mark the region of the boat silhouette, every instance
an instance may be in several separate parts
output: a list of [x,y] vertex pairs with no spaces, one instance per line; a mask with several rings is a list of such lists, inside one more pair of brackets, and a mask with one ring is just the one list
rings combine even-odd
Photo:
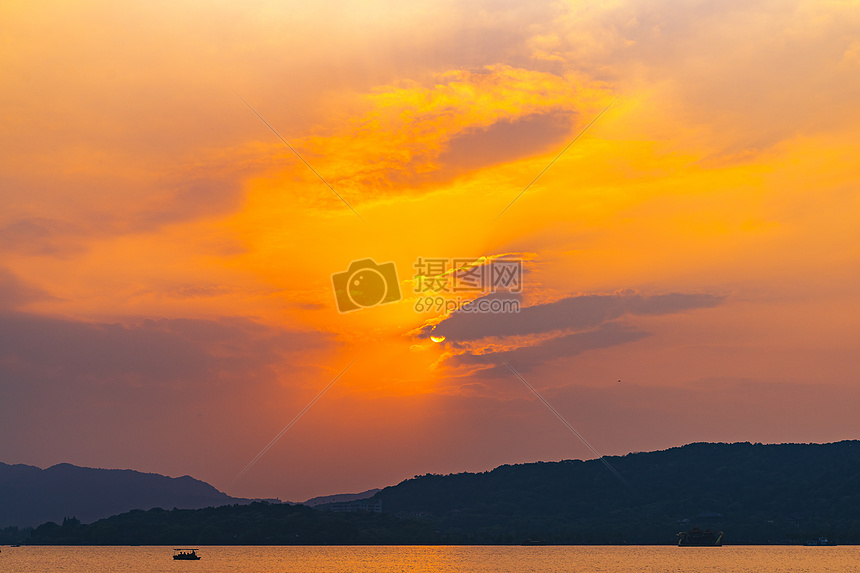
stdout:
[[174,549],[173,560],[199,560],[200,558],[196,553],[197,549]]

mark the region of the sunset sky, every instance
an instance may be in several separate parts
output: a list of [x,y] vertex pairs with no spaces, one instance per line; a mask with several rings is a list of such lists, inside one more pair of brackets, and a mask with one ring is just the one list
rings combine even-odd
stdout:
[[[417,474],[488,470],[501,464],[595,457],[504,364],[509,363],[600,453],[610,455],[672,447],[695,441],[821,442],[860,438],[860,3],[845,1],[412,1],[3,2],[0,17],[0,461],[45,467],[59,463],[195,476],[234,496],[294,499],[387,486]],[[519,313],[419,312],[415,263],[420,259],[471,260],[485,269],[497,261],[523,261],[522,292],[467,295],[515,298]],[[395,264],[402,300],[338,313],[331,276],[367,258]],[[329,390],[240,477],[241,470],[348,365]],[[295,149],[335,194],[255,113]]]

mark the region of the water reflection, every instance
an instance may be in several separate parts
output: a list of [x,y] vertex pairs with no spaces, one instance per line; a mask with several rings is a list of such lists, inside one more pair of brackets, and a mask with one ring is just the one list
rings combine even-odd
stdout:
[[62,571],[66,573],[166,573],[226,573],[243,572],[266,573],[440,573],[612,573],[631,572],[664,573],[805,573],[855,571],[860,567],[860,548],[852,546],[824,547],[794,547],[728,546],[720,548],[680,548],[673,546],[641,546],[625,547],[563,546],[515,547],[499,546],[365,547],[200,547],[201,560],[194,562],[173,561],[171,547],[4,547],[0,557],[0,572],[43,573],[47,571]]

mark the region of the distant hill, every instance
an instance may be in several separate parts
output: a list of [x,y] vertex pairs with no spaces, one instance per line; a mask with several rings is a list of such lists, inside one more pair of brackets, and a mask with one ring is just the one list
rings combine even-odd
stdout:
[[545,462],[503,466],[487,472],[420,476],[377,492],[371,499],[381,501],[382,513],[330,513],[299,505],[256,503],[198,510],[134,511],[86,525],[74,520],[40,525],[26,542],[37,544],[336,544],[518,544],[530,541],[554,544],[669,544],[676,541],[676,532],[696,526],[725,531],[725,544],[800,543],[823,535],[841,544],[860,544],[860,441],[846,441],[832,444],[726,444],[698,443],[668,450],[605,458],[624,481],[608,470],[600,460]]
[[366,499],[371,497],[380,491],[380,489],[376,488],[359,493],[351,494],[338,494],[314,497],[301,504],[313,507],[326,504],[347,502]]
[[175,478],[129,470],[111,470],[80,467],[69,464],[59,464],[46,469],[21,464],[11,465],[0,463],[0,528],[10,526],[34,526],[49,521],[62,522],[65,517],[75,517],[85,523],[134,509],[167,508],[198,508],[250,502],[228,496],[206,483],[187,476]]
[[38,526],[30,537],[23,537],[24,543],[52,545],[169,545],[175,547],[205,545],[275,545],[426,544],[435,543],[438,537],[432,525],[424,521],[375,513],[336,513],[320,511],[303,505],[279,504],[254,502],[246,505],[236,505],[194,510],[172,510],[154,509],[147,511],[136,510],[85,525],[76,520],[68,519],[61,524],[50,522]]
[[726,543],[794,543],[824,535],[844,543],[860,543],[860,441],[845,441],[831,444],[803,444],[697,443],[662,451],[605,458],[624,479],[624,484],[598,460],[505,465],[488,472],[420,476],[382,490],[373,499],[381,499],[383,512],[401,516],[418,516],[432,522],[450,543],[518,543],[528,539],[559,543],[665,543],[673,541],[677,532],[695,526],[724,530]]

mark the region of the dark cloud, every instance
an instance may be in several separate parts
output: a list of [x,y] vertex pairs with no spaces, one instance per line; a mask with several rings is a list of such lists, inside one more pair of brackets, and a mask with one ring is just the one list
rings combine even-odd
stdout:
[[489,354],[464,354],[456,355],[446,361],[448,366],[492,365],[492,368],[479,370],[472,377],[495,378],[502,373],[508,373],[507,367],[503,365],[502,360],[508,363],[518,372],[527,372],[536,366],[557,358],[576,356],[588,350],[610,347],[636,341],[649,336],[649,332],[628,328],[616,322],[612,322],[603,325],[592,331],[574,333],[553,338],[539,345],[521,347]]
[[[436,326],[427,326],[422,329],[421,336],[444,336],[451,342],[473,341],[488,337],[505,337],[544,333],[562,330],[584,330],[594,328],[625,315],[661,315],[717,306],[724,301],[723,297],[707,294],[694,294],[672,293],[663,295],[643,296],[635,294],[593,295],[569,297],[550,303],[523,308],[517,313],[470,313],[456,312]],[[483,298],[501,298],[517,296],[493,294]]]
[[[66,191],[70,194],[84,196],[101,192],[109,198],[121,184],[129,198],[121,205],[113,205],[108,212],[100,205],[94,204],[84,209],[71,207],[63,218],[20,216],[0,223],[0,249],[21,254],[65,258],[85,251],[92,240],[155,231],[165,225],[227,214],[238,208],[243,195],[242,184],[236,179],[219,179],[191,173],[189,176],[168,178],[156,183],[158,190],[155,194],[151,188],[116,180],[94,180],[69,182]],[[204,244],[203,248],[216,254],[237,254],[247,250],[235,241],[227,237],[213,244]],[[28,189],[24,187],[18,191],[25,195]],[[156,194],[158,199],[149,199]]]
[[86,322],[20,313],[0,314],[0,373],[3,365],[13,365],[19,376],[39,378],[44,383],[59,377],[66,383],[147,385],[153,387],[209,384],[215,379],[242,375],[248,371],[271,364],[289,354],[320,346],[326,342],[326,336],[319,333],[306,333],[275,330],[243,318],[227,318],[219,320],[184,319],[149,319],[128,324]]
[[475,128],[457,135],[449,142],[447,150],[439,156],[437,161],[447,169],[468,170],[503,163],[538,154],[550,148],[563,146],[570,133],[572,123],[575,119],[569,111],[557,113],[533,114],[512,120],[499,121],[485,128]]
[[39,217],[29,217],[11,221],[0,227],[0,249],[9,252],[15,252],[30,255],[42,255],[64,257],[83,250],[81,236],[85,234],[85,229],[79,225],[59,219]]
[[[502,361],[508,362],[517,371],[525,372],[539,365],[555,359],[571,357],[592,349],[607,348],[639,340],[651,334],[622,324],[621,319],[626,316],[665,315],[720,305],[725,299],[716,295],[671,293],[663,295],[644,296],[636,294],[592,295],[569,297],[550,303],[524,308],[517,312],[479,313],[456,312],[438,324],[425,326],[417,334],[422,337],[445,336],[445,342],[453,352],[445,358],[445,366],[475,368],[471,375],[483,378],[494,378],[507,371]],[[480,300],[519,300],[519,295],[507,293],[495,293]],[[517,341],[513,337],[540,337],[529,342]],[[495,341],[495,346],[480,343],[488,340]]]
[[149,230],[168,224],[193,219],[226,214],[238,208],[243,194],[242,186],[238,180],[226,180],[203,177],[198,177],[176,182],[169,187],[170,195],[161,205],[132,214],[129,225],[132,230]]
[[[575,111],[560,109],[552,109],[519,117],[504,117],[488,126],[468,127],[458,132],[446,143],[442,152],[437,156],[432,152],[417,150],[412,162],[384,170],[381,179],[366,179],[378,187],[385,187],[400,193],[403,186],[414,188],[434,187],[449,182],[471,171],[514,161],[552,151],[560,151],[568,141],[574,128],[581,119]],[[434,167],[429,170],[425,169],[430,163]],[[372,171],[375,177],[381,173]],[[367,192],[379,192],[379,188]]]
[[49,294],[35,287],[26,284],[11,272],[1,267],[0,268],[0,312],[16,309],[26,303],[54,298]]

